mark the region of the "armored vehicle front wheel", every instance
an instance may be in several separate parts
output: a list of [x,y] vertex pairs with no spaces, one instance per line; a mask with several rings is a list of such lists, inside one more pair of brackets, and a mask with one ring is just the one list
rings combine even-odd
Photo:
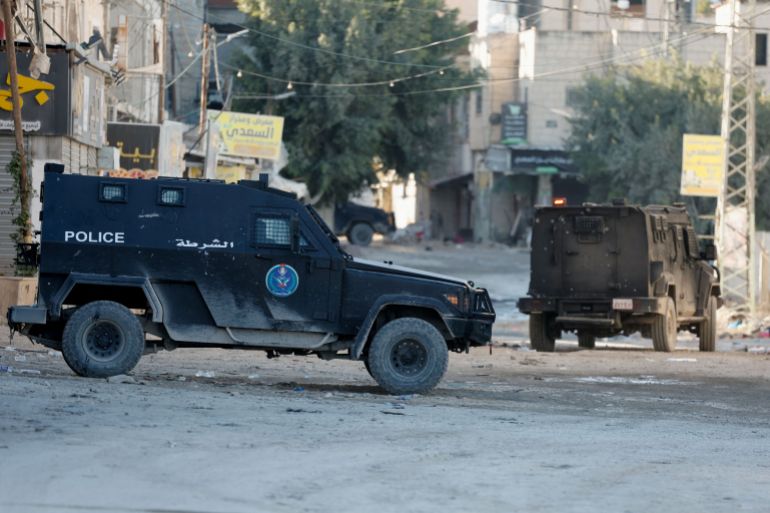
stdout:
[[370,345],[367,356],[368,370],[377,383],[389,393],[395,395],[427,392],[437,385],[445,373],[448,365],[448,348],[442,335],[432,324],[421,319],[408,317],[393,320],[382,327],[375,335]]
[[372,240],[374,232],[373,228],[368,223],[359,222],[352,226],[347,233],[347,237],[350,243],[361,246],[368,246]]
[[664,313],[656,315],[653,321],[652,328],[652,337],[654,350],[661,352],[671,352],[675,350],[677,337],[678,327],[677,314],[675,302],[669,296],[666,300]]
[[555,352],[555,338],[550,327],[548,317],[544,314],[530,314],[529,323],[530,342],[533,349],[539,352]]
[[62,343],[62,352],[66,363],[78,375],[88,377],[107,377],[127,373],[137,364],[144,351],[144,333],[140,323],[134,314],[126,307],[111,301],[97,301],[84,305],[76,310],[65,326]]
[[595,348],[595,344],[596,338],[594,335],[587,333],[582,333],[578,332],[578,344],[580,348],[591,349]]
[[705,352],[712,352],[716,350],[716,334],[717,298],[710,295],[705,313],[705,318],[699,327],[699,350]]

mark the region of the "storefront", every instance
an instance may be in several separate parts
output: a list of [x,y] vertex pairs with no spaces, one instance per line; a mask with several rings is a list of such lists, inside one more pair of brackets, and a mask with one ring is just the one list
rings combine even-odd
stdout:
[[535,207],[541,205],[550,205],[553,197],[566,197],[570,204],[581,204],[587,196],[587,186],[579,180],[579,175],[568,153],[560,150],[529,148],[511,148],[500,145],[490,147],[484,162],[485,172],[490,174],[490,180],[482,182],[488,185],[488,191],[476,190],[477,197],[485,199],[486,208],[480,204],[477,210],[481,227],[492,240],[517,245],[526,245],[528,241],[528,233],[533,217]]
[[[43,177],[43,168],[46,161],[64,164],[66,172],[95,174],[97,169],[97,153],[105,139],[105,89],[110,67],[105,63],[95,62],[61,46],[50,45],[46,50],[50,60],[50,72],[35,79],[30,76],[29,67],[32,55],[28,47],[18,44],[16,53],[21,98],[22,121],[30,173],[35,194],[32,200],[31,217],[35,229],[39,229],[39,185]],[[15,150],[14,129],[10,88],[5,84],[0,90],[0,274],[12,274],[15,245],[9,236],[15,231],[12,180],[5,170]],[[0,52],[0,77],[8,77],[7,55]]]

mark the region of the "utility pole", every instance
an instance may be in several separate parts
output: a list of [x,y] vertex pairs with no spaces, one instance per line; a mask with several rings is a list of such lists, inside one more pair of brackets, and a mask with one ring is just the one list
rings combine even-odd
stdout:
[[203,27],[202,50],[202,69],[201,74],[200,97],[199,135],[203,135],[206,128],[206,111],[208,90],[209,72],[209,27],[208,23],[204,23]]
[[166,46],[167,38],[167,7],[166,0],[161,0],[161,23],[160,46],[159,58],[161,66],[161,71],[159,77],[159,85],[158,116],[158,123],[162,124],[164,120],[165,110],[165,101],[166,97],[165,92],[165,69],[167,49]]
[[[664,56],[669,57],[672,49],[670,43],[672,34],[678,37],[682,32],[682,28],[683,16],[680,7],[684,8],[682,4],[681,0],[664,0],[664,13],[663,32]],[[682,47],[681,38],[678,38],[679,42],[676,49],[681,53]]]
[[[12,0],[2,0],[3,15],[6,34],[6,50],[8,62],[13,109],[14,128],[16,148],[20,160],[19,193],[22,212],[29,212],[28,172],[23,139],[23,129],[21,113],[21,98],[19,93],[15,41],[15,27],[11,4]],[[28,220],[23,233],[24,242],[28,242],[32,239]]]
[[754,275],[755,247],[755,44],[753,24],[756,2],[751,0],[742,3],[737,0],[729,0],[729,25],[726,30],[725,66],[721,133],[725,147],[724,186],[718,199],[716,234],[720,262],[722,294],[730,307],[753,318],[756,308],[756,287]]

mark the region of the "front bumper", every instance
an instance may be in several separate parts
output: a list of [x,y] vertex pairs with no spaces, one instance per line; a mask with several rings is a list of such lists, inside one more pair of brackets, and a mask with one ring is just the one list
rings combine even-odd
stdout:
[[471,312],[466,316],[449,317],[445,319],[449,329],[456,338],[465,339],[472,346],[488,345],[491,341],[492,333],[492,326],[496,318],[496,314],[490,298],[486,289],[478,288],[472,291],[469,304]]
[[474,318],[449,318],[445,319],[449,329],[457,338],[466,340],[472,346],[488,345],[491,341],[492,333],[492,328],[495,318],[494,314],[485,318],[472,317]]

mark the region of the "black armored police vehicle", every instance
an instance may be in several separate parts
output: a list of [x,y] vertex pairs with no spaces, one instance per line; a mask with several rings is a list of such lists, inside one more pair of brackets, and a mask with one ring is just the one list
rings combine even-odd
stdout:
[[487,291],[465,281],[406,268],[352,258],[341,249],[337,239],[314,210],[299,203],[292,194],[269,188],[266,179],[228,184],[216,181],[171,179],[140,180],[46,173],[41,194],[43,200],[37,301],[35,306],[15,306],[8,311],[9,325],[39,343],[61,351],[68,366],[80,376],[103,377],[129,372],[153,344],[166,349],[207,346],[266,350],[271,357],[283,354],[314,354],[324,359],[341,358],[363,360],[369,373],[387,391],[394,394],[426,392],[435,386],[446,372],[449,350],[458,352],[489,343],[495,314]]
[[595,338],[640,332],[652,340],[655,351],[674,351],[678,330],[688,330],[699,337],[701,351],[714,351],[716,340],[716,312],[720,302],[719,271],[709,262],[717,258],[713,244],[707,244],[702,252],[691,221],[683,205],[637,207],[619,201],[611,205],[584,204],[576,207],[549,207],[537,209],[533,227],[529,296],[518,301],[519,310],[529,315],[531,344],[537,351],[554,351],[555,341],[563,331],[576,332],[580,347],[594,348]]

